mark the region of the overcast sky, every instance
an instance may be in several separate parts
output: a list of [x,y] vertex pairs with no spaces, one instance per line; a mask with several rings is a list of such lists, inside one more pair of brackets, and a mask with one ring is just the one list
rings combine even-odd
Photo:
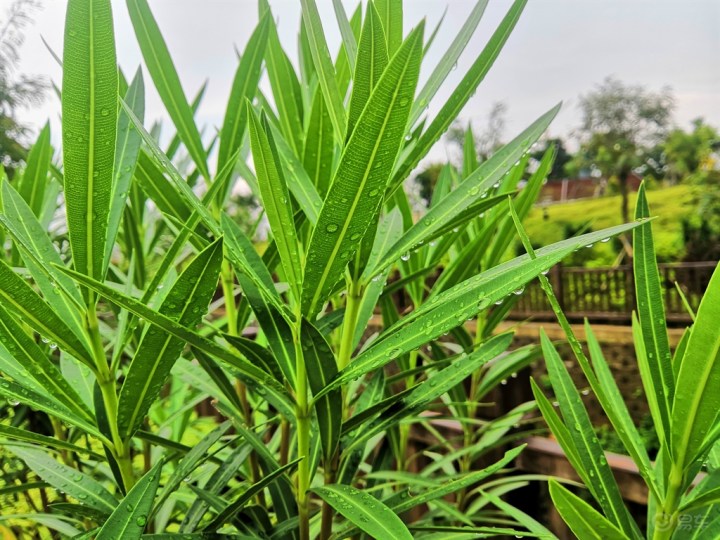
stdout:
[[[507,107],[505,139],[511,138],[554,104],[563,100],[563,109],[549,130],[552,135],[567,136],[579,121],[578,95],[588,91],[609,75],[656,90],[668,85],[672,88],[677,104],[675,119],[683,127],[700,115],[716,126],[720,123],[720,0],[530,0],[515,30],[488,76],[460,116],[480,130],[493,103],[501,100]],[[201,123],[211,127],[220,125],[237,60],[233,47],[242,50],[257,21],[256,0],[149,0],[171,52],[187,95],[193,95],[206,79],[211,82],[198,116]],[[44,9],[35,15],[35,24],[27,30],[20,72],[42,74],[61,84],[61,71],[41,41],[41,36],[61,55],[65,0],[44,0]],[[410,0],[405,2],[406,30],[425,16],[431,29],[447,8],[447,15],[425,65],[424,76],[438,62],[475,3],[470,0]],[[463,56],[432,104],[431,113],[439,108],[480,51],[510,5],[510,0],[490,0],[486,13]],[[113,0],[119,63],[129,76],[142,61],[124,1]],[[296,59],[296,38],[300,19],[299,0],[270,0],[274,15],[279,18],[280,34],[292,58]],[[57,141],[59,102],[51,92],[42,107],[23,112],[23,120],[37,127],[50,117]],[[340,41],[331,0],[317,0],[332,50],[336,50]],[[165,118],[164,108],[149,83],[146,120]],[[358,1],[344,0],[348,13]],[[434,157],[442,157],[442,146],[433,150]],[[10,0],[0,0],[0,4],[9,6]]]

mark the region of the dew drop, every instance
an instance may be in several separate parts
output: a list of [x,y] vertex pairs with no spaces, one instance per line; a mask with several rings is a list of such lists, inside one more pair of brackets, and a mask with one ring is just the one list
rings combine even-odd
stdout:
[[410,258],[410,254],[408,253],[406,253],[402,255],[401,258],[402,261],[408,261]]
[[524,287],[522,287],[518,289],[514,291],[513,290],[513,294],[518,296],[522,294],[524,291]]
[[328,224],[326,227],[326,231],[329,233],[333,233],[337,231],[338,230],[338,226],[335,224]]

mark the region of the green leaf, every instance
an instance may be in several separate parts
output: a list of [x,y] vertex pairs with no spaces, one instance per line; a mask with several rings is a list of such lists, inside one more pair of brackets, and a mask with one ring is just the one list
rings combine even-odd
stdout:
[[630,538],[588,504],[555,481],[551,479],[549,483],[550,493],[555,507],[577,538],[604,540],[626,540]]
[[113,540],[117,539],[130,540],[140,540],[148,522],[148,517],[152,508],[154,499],[160,480],[163,461],[161,460],[136,483],[105,522],[97,535],[96,540]]
[[270,386],[282,394],[286,394],[285,389],[273,377],[257,367],[247,362],[220,345],[204,337],[180,324],[174,320],[150,308],[146,305],[108,286],[88,278],[71,270],[64,269],[64,271],[83,284],[91,288],[112,302],[121,307],[144,319],[148,322],[184,341],[211,356],[224,362],[244,376],[262,385]]
[[295,297],[299,300],[302,280],[300,254],[298,248],[299,244],[291,207],[289,203],[289,195],[278,153],[266,118],[258,119],[248,102],[248,114],[250,118],[250,137],[254,163],[263,204],[280,257],[285,276],[288,280],[291,288],[295,293]]
[[240,61],[233,80],[231,91],[220,135],[220,142],[218,152],[218,170],[222,169],[227,163],[229,158],[241,147],[247,124],[247,114],[246,101],[251,100],[256,93],[262,71],[262,63],[268,38],[270,25],[270,15],[266,13],[252,34],[245,48],[245,53]]
[[302,295],[302,313],[310,318],[315,315],[340,279],[349,261],[371,225],[375,222],[390,171],[402,141],[406,122],[418,77],[423,26],[421,24],[411,35],[385,71],[372,94],[348,142],[337,169],[334,180],[326,198],[308,248]]
[[210,177],[207,165],[207,158],[198,129],[194,121],[192,109],[189,105],[168,49],[157,24],[146,0],[127,0],[128,10],[145,63],[157,90],[177,130],[179,136],[202,175],[206,180]]
[[[303,320],[301,328],[301,340],[309,385],[312,393],[319,393],[324,387],[337,373],[337,366],[335,357],[329,344],[320,332],[308,320]],[[330,460],[335,452],[339,440],[342,423],[342,412],[343,408],[342,395],[340,389],[329,393],[315,402],[315,408],[325,459]]]
[[63,350],[89,366],[94,367],[93,357],[85,340],[81,340],[50,306],[6,263],[0,259],[0,281],[3,285],[0,289],[0,296],[4,307],[8,308],[21,317],[23,321],[29,325],[45,339],[55,343]]
[[[456,65],[462,53],[466,47],[475,31],[487,7],[488,0],[479,0],[471,11],[448,49],[443,55],[441,60],[430,75],[419,93],[410,118],[410,125],[414,125],[421,115],[425,108],[431,101],[451,71]],[[473,154],[475,149],[473,144]],[[467,132],[471,134],[471,130]]]
[[302,458],[298,458],[266,475],[259,481],[250,486],[239,496],[232,502],[223,508],[218,514],[205,528],[205,530],[215,531],[223,525],[233,519],[238,512],[245,506],[250,499],[274,481],[280,476],[286,473],[291,469],[295,467]]
[[476,484],[486,478],[496,473],[511,463],[524,450],[525,444],[506,451],[502,458],[487,467],[483,469],[470,472],[466,474],[459,475],[437,485],[424,490],[419,493],[392,505],[392,509],[399,515],[417,506],[439,499],[456,492],[462,489]]
[[267,0],[260,0],[260,11],[261,17],[267,15],[271,21],[270,31],[266,51],[266,63],[271,86],[282,132],[292,149],[294,155],[300,155],[304,147],[303,112],[303,102],[300,84],[292,63],[283,49],[278,34]]
[[341,34],[344,50],[347,56],[350,69],[354,69],[357,53],[357,48],[358,46],[353,31],[341,0],[333,0],[333,7]]
[[588,487],[600,506],[613,524],[622,529],[628,535],[636,536],[636,526],[623,502],[622,496],[605,457],[579,393],[574,384],[562,360],[542,328],[540,334],[542,346],[551,382],[566,426],[576,449],[585,478],[589,478]]
[[[421,135],[412,151],[405,155],[402,161],[397,166],[389,187],[391,193],[398,188],[437,141],[442,136],[464,107],[488,72],[509,37],[528,0],[516,0],[483,50],[461,81],[430,125]],[[423,103],[419,105],[424,109],[429,103]]]
[[[109,264],[115,241],[130,189],[131,182],[140,150],[141,142],[141,136],[131,126],[131,122],[125,111],[121,109],[119,113],[115,156],[113,190],[108,222],[107,237],[105,248],[103,269],[106,270]],[[144,117],[145,103],[145,91],[142,70],[139,68],[124,97],[125,101],[141,121]]]
[[348,140],[376,85],[379,81],[389,61],[386,43],[380,18],[372,2],[368,2],[365,19],[358,48],[358,59],[354,74],[352,92],[350,100],[347,133]]
[[32,443],[50,448],[65,450],[69,450],[76,453],[87,455],[97,460],[101,460],[105,457],[86,448],[62,440],[55,437],[46,436],[22,429],[7,425],[0,424],[0,436],[9,438],[16,441]]
[[206,207],[198,198],[193,191],[191,187],[177,170],[167,155],[165,155],[159,147],[156,141],[147,131],[129,106],[123,100],[121,103],[123,109],[127,114],[131,121],[134,127],[141,136],[150,154],[161,167],[167,175],[171,185],[184,200],[190,208],[197,212],[204,225],[213,232],[214,236],[220,236],[219,228],[216,222]]
[[625,404],[621,393],[603,355],[599,344],[590,326],[586,320],[585,331],[588,348],[597,379],[588,377],[594,393],[610,420],[618,436],[638,467],[639,471],[654,494],[658,497],[660,492],[657,482],[656,474],[651,463],[644,443]]
[[[675,384],[671,363],[671,356],[666,327],[663,298],[652,235],[652,226],[649,222],[633,230],[633,248],[634,252],[633,263],[639,320],[646,351],[650,377],[646,384],[646,392],[652,392],[657,403],[662,425],[659,434],[663,440],[670,434],[670,420]],[[639,188],[635,216],[636,220],[650,218],[644,184]]]
[[374,4],[379,14],[383,29],[384,29],[387,42],[387,48],[389,56],[392,57],[400,47],[403,39],[403,4],[402,0],[375,0]]
[[6,182],[2,182],[3,212],[0,216],[0,223],[13,239],[21,254],[26,267],[48,303],[63,320],[65,320],[78,338],[85,340],[81,312],[84,308],[82,296],[76,284],[65,275],[55,269],[52,264],[63,265],[62,259],[47,234],[46,229],[38,220],[22,197]]
[[81,416],[71,411],[54,399],[44,394],[38,389],[33,388],[26,382],[22,385],[16,382],[10,381],[4,378],[0,378],[0,395],[11,402],[23,403],[34,409],[42,411],[71,425],[76,426],[87,433],[93,435],[106,442],[108,439],[101,435],[94,421],[92,422],[86,420],[85,415]]
[[67,466],[51,457],[43,451],[32,446],[9,444],[11,451],[19,457],[39,476],[55,488],[64,492],[88,506],[106,514],[111,514],[118,504],[117,500],[102,484],[86,474]]
[[[64,184],[67,219],[74,265],[78,272],[98,280],[103,280],[103,263],[112,190],[117,121],[118,78],[111,4],[110,0],[69,0],[67,9],[63,59],[62,109]],[[86,302],[91,298],[86,294]]]
[[[312,102],[310,116],[305,138],[305,144],[302,159],[303,170],[316,188],[321,197],[326,196],[330,185],[335,146],[333,134],[333,129],[321,90],[316,88]],[[307,214],[306,205],[302,203],[300,198],[290,184],[290,188],[304,212]],[[322,203],[322,199],[318,198],[318,210]],[[310,221],[316,223],[317,216]],[[281,157],[283,153],[281,148]]]
[[231,427],[232,423],[228,420],[218,425],[198,441],[185,455],[180,461],[165,485],[158,499],[158,507],[175,492],[186,478],[212,455],[210,450]]
[[50,134],[50,125],[48,121],[41,131],[35,143],[28,153],[27,164],[20,180],[18,190],[23,199],[31,209],[34,215],[39,218],[42,212],[46,186],[48,183],[48,175],[52,154],[52,150]]
[[45,353],[4,308],[0,305],[0,339],[4,347],[25,370],[29,375],[33,377],[49,396],[89,422],[93,422],[93,415],[76,392],[64,378],[55,365],[50,361]]
[[[119,398],[117,420],[121,436],[128,438],[140,427],[151,405],[157,398],[172,368],[186,345],[183,341],[153,326],[148,328],[144,334],[126,374]],[[216,241],[195,257],[179,276],[157,310],[179,324],[192,329],[201,321],[216,290],[223,256],[223,245],[221,239]]]
[[452,191],[428,211],[422,219],[406,232],[397,244],[390,249],[372,271],[368,270],[367,275],[373,275],[392,264],[403,255],[421,243],[426,241],[474,203],[480,202],[487,196],[490,189],[499,181],[530,148],[546,129],[559,110],[558,105],[540,117],[521,134],[481,164],[462,184]]
[[[305,168],[307,161],[301,162],[291,149],[277,128],[271,125],[274,140],[282,160],[289,189],[307,218],[312,224],[316,224],[323,201],[319,193],[325,194],[329,186],[334,150],[334,144],[331,133],[326,130],[327,125],[325,120],[322,120],[322,127],[318,127],[317,140],[312,136],[306,143],[306,157],[313,160],[317,159],[316,168],[309,168],[310,172],[319,175],[315,178],[311,178]],[[314,151],[321,152],[323,155],[313,156]],[[326,115],[325,110],[321,114]],[[313,116],[311,122],[315,121]]]
[[318,495],[338,512],[367,534],[375,538],[407,539],[412,540],[413,537],[403,522],[393,511],[371,495],[348,485],[338,484],[327,484],[321,487],[317,487],[311,490]]
[[347,121],[342,97],[338,88],[334,66],[329,51],[317,6],[314,0],[301,0],[303,22],[310,47],[311,53],[318,77],[318,81],[324,97],[335,132],[336,139],[341,140],[346,132],[346,125]]
[[717,422],[718,412],[720,408],[720,394],[716,391],[720,384],[720,334],[717,330],[717,323],[720,319],[720,265],[713,273],[698,310],[696,320],[689,338],[677,379],[676,392],[672,412],[672,452],[674,461],[685,469],[695,461],[708,433]]
[[540,274],[577,249],[586,245],[631,229],[638,224],[633,223],[614,227],[560,242],[539,250],[537,259],[532,260],[526,255],[495,267],[463,282],[440,294],[411,313],[385,332],[365,350],[322,391],[328,391],[381,367],[404,354],[444,334],[515,291],[520,291],[528,281]]
[[493,337],[470,354],[453,359],[448,366],[429,376],[428,379],[412,387],[394,412],[384,414],[378,421],[366,428],[351,441],[351,446],[365,441],[369,438],[381,432],[389,429],[404,418],[421,413],[431,403],[460,383],[476,370],[505,351],[512,340],[512,333],[507,333]]

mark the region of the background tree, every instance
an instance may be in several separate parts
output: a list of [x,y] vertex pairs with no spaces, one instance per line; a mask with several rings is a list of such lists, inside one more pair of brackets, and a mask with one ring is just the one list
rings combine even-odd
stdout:
[[19,57],[19,50],[24,40],[24,30],[31,21],[31,14],[42,6],[38,0],[15,0],[6,11],[4,21],[0,23],[0,164],[6,167],[9,174],[25,156],[24,137],[28,129],[18,120],[16,115],[18,108],[37,103],[42,99],[47,84],[41,77],[16,74]]
[[706,123],[701,117],[692,122],[692,128],[689,132],[677,127],[669,132],[665,140],[661,145],[666,166],[665,177],[674,184],[687,179],[700,180],[698,176],[707,175],[712,168],[712,161],[713,149],[718,143],[720,136],[715,128]]
[[621,198],[621,214],[624,222],[629,221],[628,195],[628,178],[633,171],[643,174],[657,164],[653,151],[667,133],[671,120],[674,104],[673,97],[668,87],[656,93],[638,85],[629,85],[609,76],[597,88],[580,98],[582,121],[578,133],[580,140],[580,148],[574,159],[577,168],[588,168],[598,171],[601,176],[617,181]]
[[567,150],[564,139],[557,137],[552,138],[548,138],[538,143],[538,145],[531,155],[533,159],[540,161],[548,148],[552,146],[556,148],[555,158],[551,169],[548,175],[548,180],[560,180],[569,176],[568,164],[572,161],[573,155]]

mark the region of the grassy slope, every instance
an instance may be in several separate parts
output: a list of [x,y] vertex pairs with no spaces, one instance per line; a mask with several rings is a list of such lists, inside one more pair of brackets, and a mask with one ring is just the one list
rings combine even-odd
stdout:
[[[567,231],[576,231],[588,223],[591,230],[597,230],[621,223],[620,212],[620,196],[611,196],[595,199],[584,200],[572,203],[558,204],[547,207],[548,219],[544,219],[542,208],[536,206],[525,221],[526,229],[534,245],[542,246],[564,239],[567,235]],[[662,261],[675,261],[682,257],[684,248],[681,223],[683,217],[693,211],[689,186],[680,185],[672,187],[648,192],[651,214],[657,217],[653,225],[655,241],[658,257]],[[594,246],[592,250],[580,250],[568,264],[584,264],[590,266],[612,264],[620,246],[613,242]],[[635,193],[630,198],[631,216],[635,201]]]

